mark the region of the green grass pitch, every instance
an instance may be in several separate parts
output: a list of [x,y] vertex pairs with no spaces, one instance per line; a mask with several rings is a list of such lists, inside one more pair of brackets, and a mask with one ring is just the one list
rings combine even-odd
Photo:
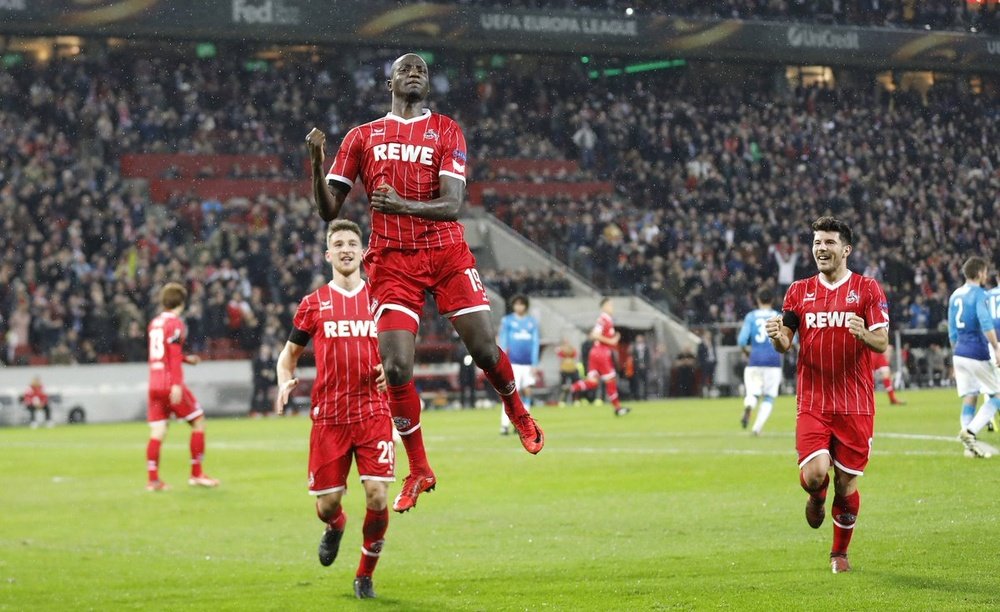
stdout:
[[[337,563],[325,569],[315,559],[321,527],[305,489],[308,418],[211,420],[208,424],[207,473],[224,481],[215,491],[187,487],[188,427],[174,422],[162,453],[161,475],[174,489],[165,493],[144,491],[146,425],[139,423],[0,430],[0,610],[428,610],[983,610],[1000,608],[1000,459],[967,460],[957,440],[958,402],[953,390],[903,391],[909,405],[893,408],[880,393],[873,458],[861,482],[862,507],[851,551],[854,573],[834,576],[829,570],[830,520],[818,531],[806,526],[794,455],[794,399],[781,397],[763,436],[754,439],[739,427],[740,398],[634,403],[632,415],[615,419],[609,407],[537,408],[535,413],[547,434],[546,448],[536,457],[523,452],[514,437],[499,437],[498,409],[430,412],[424,416],[425,439],[440,485],[405,516],[392,513],[385,549],[375,576],[377,600],[355,601],[351,585],[359,554],[364,497],[354,478],[344,504],[350,520]],[[407,471],[402,449],[397,463],[400,481]],[[983,440],[1000,446],[1000,434],[983,434]]]

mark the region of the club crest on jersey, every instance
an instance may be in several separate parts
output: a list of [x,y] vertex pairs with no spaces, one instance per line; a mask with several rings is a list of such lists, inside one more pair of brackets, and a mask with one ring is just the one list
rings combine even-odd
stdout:
[[851,304],[857,303],[860,299],[858,294],[852,288],[849,292],[846,298],[846,303]]
[[433,129],[428,129],[424,134],[423,138],[426,140],[439,140],[439,135],[437,131]]

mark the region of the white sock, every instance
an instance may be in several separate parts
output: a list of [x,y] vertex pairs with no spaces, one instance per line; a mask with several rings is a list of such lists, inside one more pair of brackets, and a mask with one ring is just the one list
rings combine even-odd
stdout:
[[764,425],[768,419],[772,411],[773,405],[773,398],[765,397],[760,406],[752,428],[754,432],[760,433]]
[[989,422],[1000,407],[1000,397],[992,397],[979,409],[975,416],[966,428],[974,434],[977,434]]
[[501,429],[505,429],[510,428],[511,422],[502,405],[501,406],[500,413],[500,417]]

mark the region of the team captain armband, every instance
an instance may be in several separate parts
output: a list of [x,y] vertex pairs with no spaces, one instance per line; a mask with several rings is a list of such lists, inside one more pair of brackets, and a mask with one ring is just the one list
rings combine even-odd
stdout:
[[782,324],[790,329],[794,332],[798,330],[800,323],[799,317],[792,311],[783,311],[782,316]]
[[288,341],[294,344],[305,347],[309,343],[311,336],[305,331],[293,327],[293,328],[289,335]]

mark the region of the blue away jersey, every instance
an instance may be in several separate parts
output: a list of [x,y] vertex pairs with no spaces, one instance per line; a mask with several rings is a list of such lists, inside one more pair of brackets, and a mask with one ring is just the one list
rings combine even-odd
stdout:
[[780,314],[774,309],[755,309],[746,315],[743,325],[738,337],[738,346],[750,346],[749,366],[764,367],[782,367],[782,355],[776,351],[767,335],[765,327],[767,320]]
[[952,293],[949,301],[948,330],[955,355],[978,360],[989,360],[989,351],[984,332],[994,328],[994,320],[989,311],[986,291],[978,285],[967,283]]
[[987,304],[989,313],[993,319],[995,332],[1000,336],[1000,286],[997,286],[987,292]]
[[539,322],[532,316],[528,315],[520,317],[512,313],[502,317],[499,335],[499,345],[507,354],[512,364],[527,365],[533,366],[538,365],[540,346]]

